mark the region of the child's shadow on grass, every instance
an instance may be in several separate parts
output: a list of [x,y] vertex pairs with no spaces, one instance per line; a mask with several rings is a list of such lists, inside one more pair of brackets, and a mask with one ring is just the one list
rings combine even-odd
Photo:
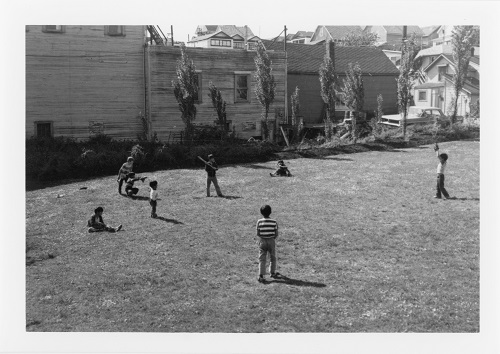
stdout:
[[326,284],[314,282],[305,281],[296,279],[289,278],[285,276],[280,276],[282,277],[271,280],[265,282],[270,283],[279,283],[288,285],[301,286],[315,287],[319,288],[326,287]]
[[157,216],[156,219],[157,219],[167,222],[175,224],[185,224],[177,220],[173,219],[169,219],[161,216]]
[[149,199],[149,197],[141,196],[133,196],[129,198],[136,200],[141,200],[148,201]]
[[241,196],[232,196],[224,195],[225,196],[219,198],[222,198],[232,200],[242,198]]
[[468,200],[477,201],[481,200],[478,198],[462,198],[452,197],[448,199],[451,200],[458,200],[463,201]]

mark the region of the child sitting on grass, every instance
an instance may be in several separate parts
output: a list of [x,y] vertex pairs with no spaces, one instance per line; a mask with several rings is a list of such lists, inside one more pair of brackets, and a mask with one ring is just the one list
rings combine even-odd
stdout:
[[263,217],[257,221],[256,229],[257,235],[259,238],[258,242],[259,248],[259,273],[258,282],[265,283],[264,275],[266,274],[266,267],[267,253],[269,253],[270,259],[270,273],[272,278],[280,278],[281,274],[276,271],[277,260],[276,257],[276,247],[275,240],[278,236],[278,225],[276,220],[269,218],[272,211],[270,205],[264,205],[259,209]]
[[443,196],[445,200],[450,198],[448,193],[444,186],[444,179],[445,181],[444,172],[445,168],[447,164],[448,156],[446,153],[439,154],[439,147],[436,142],[434,149],[439,160],[439,163],[437,169],[437,174],[436,195],[433,197],[439,199]]
[[94,210],[95,214],[91,216],[91,217],[88,221],[87,227],[88,226],[89,227],[88,231],[89,233],[94,232],[106,231],[111,232],[116,232],[121,230],[122,226],[121,224],[117,227],[111,227],[106,225],[103,220],[102,216],[103,212],[103,207],[99,207]]
[[158,193],[156,189],[157,189],[158,183],[157,181],[151,181],[149,184],[151,191],[150,189],[150,194],[149,201],[152,208],[151,215],[152,218],[156,218],[157,216],[156,212]]
[[288,169],[285,164],[283,160],[279,160],[277,163],[278,168],[274,173],[270,173],[270,176],[285,176],[290,177],[291,175],[290,171]]

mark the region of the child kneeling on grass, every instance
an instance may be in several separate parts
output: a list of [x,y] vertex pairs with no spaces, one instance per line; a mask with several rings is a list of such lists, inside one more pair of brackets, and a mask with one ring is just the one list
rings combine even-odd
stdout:
[[139,189],[135,187],[134,186],[134,182],[140,180],[144,183],[144,180],[148,177],[135,177],[135,172],[131,172],[127,174],[126,184],[125,191],[127,196],[132,197],[138,193]]
[[91,217],[88,221],[87,226],[89,227],[88,231],[89,233],[94,232],[106,231],[111,232],[116,232],[121,230],[122,226],[121,224],[117,227],[111,227],[106,225],[103,220],[102,216],[103,212],[103,207],[99,207],[94,210],[95,214],[91,216]]
[[278,236],[278,225],[276,220],[269,218],[272,210],[269,205],[263,205],[260,209],[263,218],[258,220],[256,227],[257,235],[259,238],[258,242],[259,248],[259,275],[258,282],[263,283],[265,282],[266,267],[267,253],[269,253],[270,263],[270,273],[272,278],[280,278],[281,274],[276,271],[277,262],[276,253],[276,247],[275,240]]
[[279,160],[277,163],[278,168],[274,173],[270,173],[271,176],[283,176],[290,177],[291,175],[290,171],[288,169],[285,164],[283,160]]

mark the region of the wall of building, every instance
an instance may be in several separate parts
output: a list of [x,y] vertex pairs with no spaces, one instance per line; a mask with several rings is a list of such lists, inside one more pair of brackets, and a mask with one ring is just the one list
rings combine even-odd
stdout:
[[[291,110],[290,97],[298,85],[299,89],[300,115],[303,117],[305,124],[315,124],[323,122],[323,102],[320,92],[319,74],[304,74],[290,73],[288,76],[287,88],[288,86],[288,111],[290,116]],[[392,114],[397,113],[397,89],[396,76],[392,75],[363,75],[363,83],[365,91],[365,98],[364,111],[370,113],[377,109],[377,98],[378,94],[382,94],[383,98],[383,109],[385,114]],[[339,112],[335,115],[340,120],[343,116],[343,112]],[[336,107],[337,110],[345,109],[345,107]],[[341,83],[344,76],[340,76]]]
[[[213,124],[217,117],[210,98],[208,88],[211,81],[220,90],[223,98],[226,102],[227,120],[231,120],[231,128],[242,138],[260,135],[261,106],[255,95],[255,81],[253,77],[255,70],[255,51],[187,48],[187,54],[201,74],[201,84],[202,90],[201,101],[197,106],[197,114],[194,124]],[[176,63],[180,56],[180,48],[164,47],[147,47],[148,53],[148,64],[150,75],[150,83],[148,91],[149,113],[152,131],[157,133],[160,140],[167,141],[171,133],[182,131],[185,127],[173,91],[172,82],[176,77]],[[285,53],[268,51],[272,64],[273,73],[276,83],[276,92],[274,101],[271,107],[269,117],[274,118],[274,113],[276,109],[284,111],[285,89],[285,80],[284,67]],[[235,73],[248,73],[250,79],[249,102],[235,102]]]
[[141,123],[138,117],[140,112],[144,112],[144,49],[143,49],[145,26],[124,26],[125,36],[105,36],[104,26],[64,26],[64,33],[43,33],[41,25],[28,25],[26,29],[26,138],[36,134],[35,122],[52,122],[54,136],[69,136],[78,139],[83,139],[100,132],[115,138],[135,138],[141,130]]

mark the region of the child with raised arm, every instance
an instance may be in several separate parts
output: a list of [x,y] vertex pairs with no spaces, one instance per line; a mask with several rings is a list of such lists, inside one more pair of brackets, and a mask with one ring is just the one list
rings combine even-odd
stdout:
[[132,197],[138,193],[139,189],[135,187],[134,186],[134,182],[141,180],[144,184],[144,180],[148,177],[135,177],[135,172],[131,172],[127,174],[125,192],[127,196]]
[[213,155],[211,154],[209,155],[208,156],[208,161],[206,167],[205,165],[205,170],[207,173],[207,185],[206,189],[207,197],[210,197],[210,187],[211,183],[213,183],[217,194],[219,197],[223,197],[223,195],[218,184],[217,178],[216,175],[216,171],[218,170],[218,166]]
[[280,278],[281,274],[276,271],[277,262],[276,253],[276,245],[275,240],[278,236],[278,225],[276,220],[269,218],[272,211],[270,205],[265,205],[260,208],[260,211],[263,217],[257,221],[256,232],[258,238],[259,254],[259,273],[258,282],[265,283],[266,265],[267,255],[269,252],[270,264],[269,270],[272,278]]
[[288,169],[283,160],[279,160],[277,163],[278,168],[274,173],[270,173],[270,174],[272,177],[277,176],[283,176],[290,177],[291,175],[290,171]]
[[437,174],[436,195],[433,197],[440,199],[443,195],[444,199],[449,199],[450,197],[447,191],[444,186],[445,177],[444,175],[444,171],[447,164],[448,156],[446,153],[439,154],[439,147],[436,142],[434,149],[439,160],[439,163],[437,169]]
[[103,208],[101,207],[97,207],[94,211],[95,214],[90,217],[92,218],[89,219],[87,224],[89,233],[94,232],[105,231],[112,232],[116,232],[121,230],[122,226],[121,224],[117,227],[111,227],[106,225],[103,220],[102,216],[103,212]]

